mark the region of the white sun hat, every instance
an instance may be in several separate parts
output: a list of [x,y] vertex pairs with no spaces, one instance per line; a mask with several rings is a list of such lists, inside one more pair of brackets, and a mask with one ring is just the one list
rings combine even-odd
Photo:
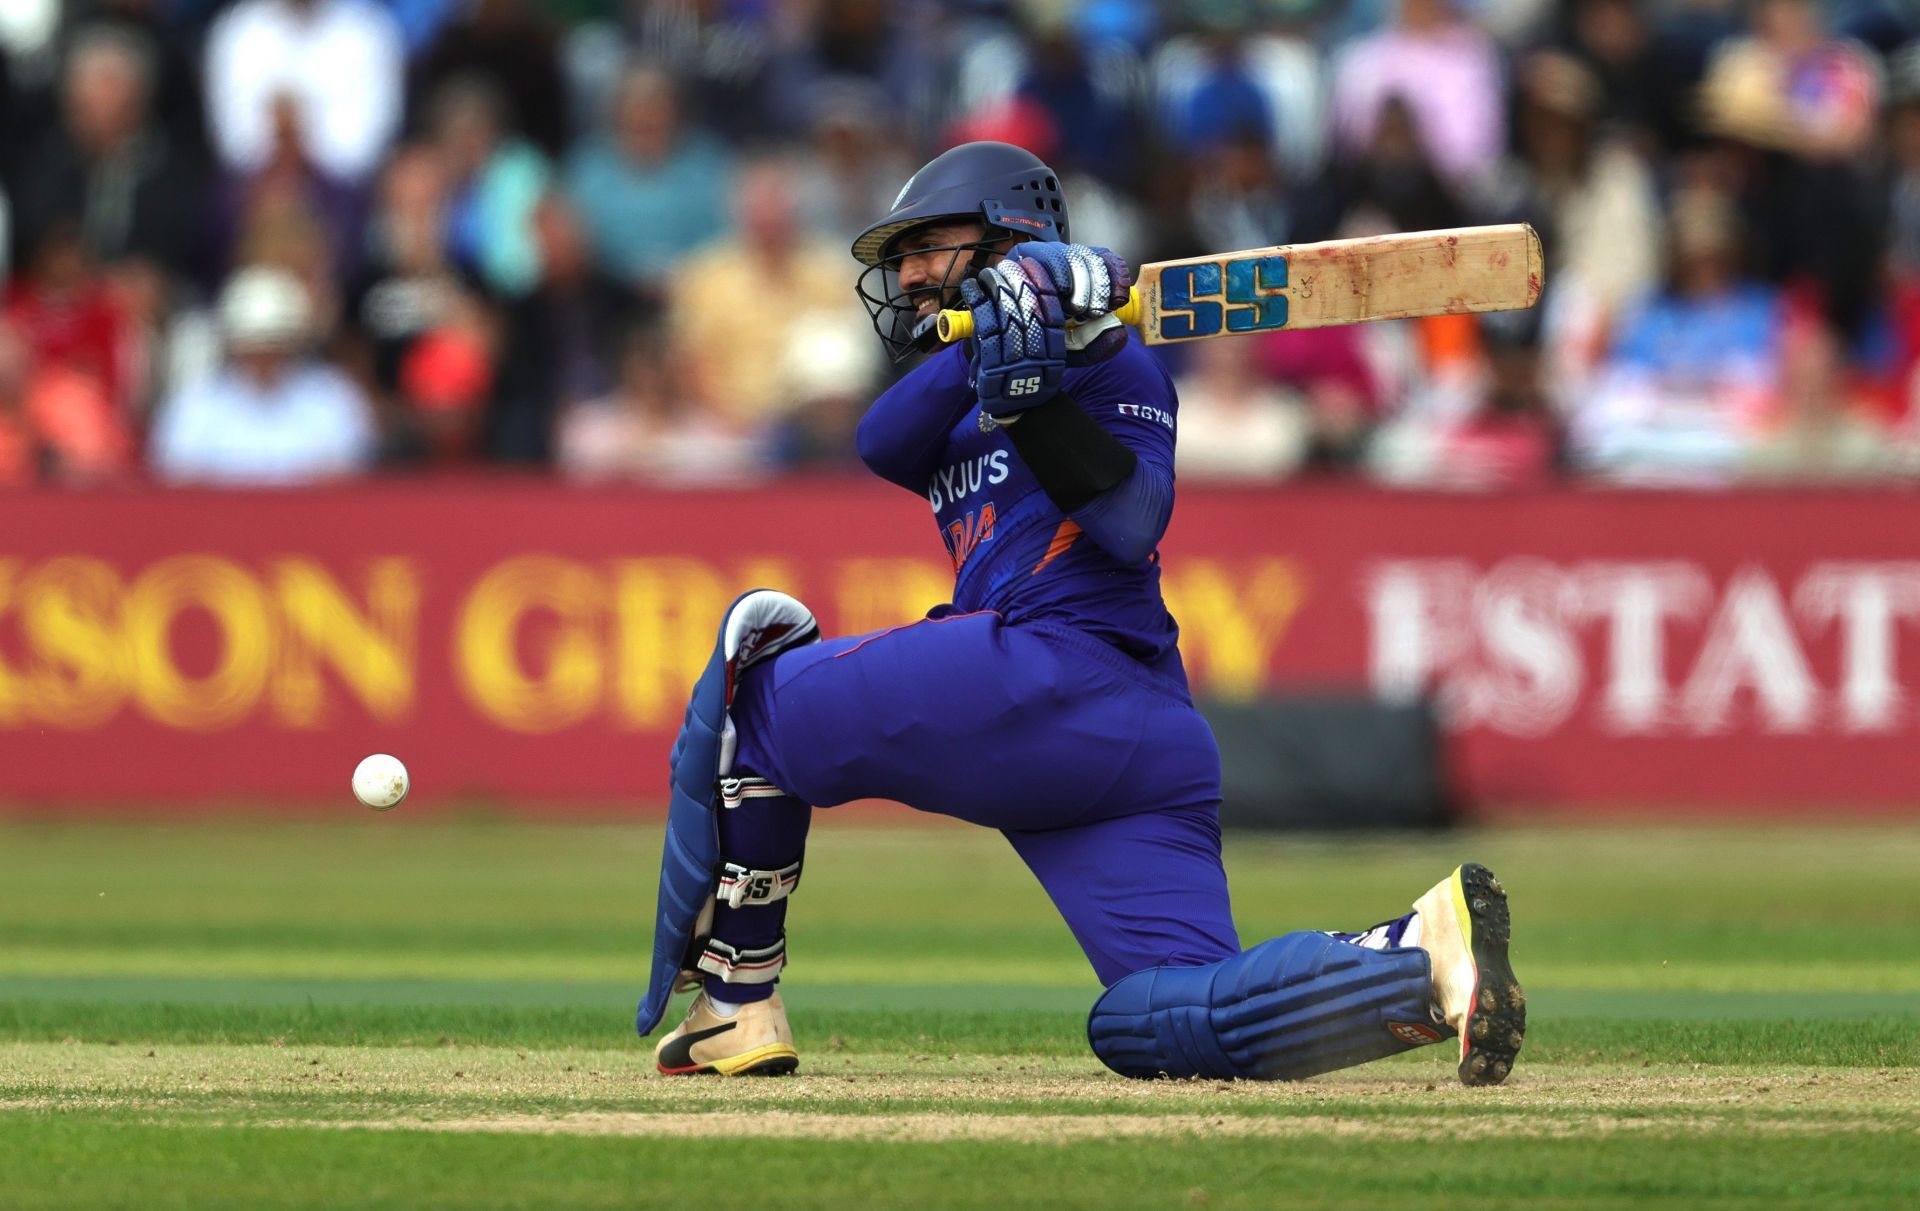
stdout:
[[306,289],[294,275],[282,269],[256,265],[239,271],[228,281],[220,297],[218,311],[221,331],[230,349],[296,348],[308,339],[312,318],[312,308]]

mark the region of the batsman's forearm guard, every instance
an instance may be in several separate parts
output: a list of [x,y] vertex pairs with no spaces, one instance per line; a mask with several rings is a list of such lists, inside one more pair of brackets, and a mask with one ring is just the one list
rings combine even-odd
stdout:
[[1075,401],[1062,394],[1042,405],[1028,409],[1007,430],[1008,437],[1049,498],[1062,512],[1071,513],[1085,506],[1102,493],[1126,480],[1136,465],[1138,455],[1086,413]]

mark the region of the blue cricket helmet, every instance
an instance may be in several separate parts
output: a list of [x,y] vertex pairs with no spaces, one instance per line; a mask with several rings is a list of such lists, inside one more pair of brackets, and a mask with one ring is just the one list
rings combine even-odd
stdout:
[[[926,164],[906,182],[887,214],[856,237],[851,254],[866,267],[855,286],[882,340],[897,361],[931,344],[930,323],[917,319],[915,302],[900,289],[895,269],[900,258],[889,246],[903,233],[932,223],[977,220],[986,227],[982,240],[950,247],[990,254],[993,244],[1008,240],[1068,241],[1068,209],[1055,172],[1029,150],[1007,143],[980,140],[955,146]],[[950,280],[939,285],[944,298],[959,283]],[[977,260],[968,269],[983,267]]]
[[876,266],[884,259],[888,242],[911,228],[942,219],[975,218],[1009,235],[1052,242],[1068,241],[1068,209],[1055,172],[1033,153],[1006,142],[979,141],[957,145],[926,164],[905,183],[888,214],[861,233],[852,246],[852,255],[864,265]]

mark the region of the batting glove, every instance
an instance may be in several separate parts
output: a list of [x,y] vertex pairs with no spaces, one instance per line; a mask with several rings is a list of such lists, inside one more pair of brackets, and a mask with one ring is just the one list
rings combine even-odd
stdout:
[[1066,366],[1066,326],[1059,300],[1045,271],[1029,272],[1021,262],[1004,261],[961,284],[961,300],[973,315],[975,349],[970,369],[981,408],[989,417],[1002,418],[1050,400],[1058,392]]
[[1066,319],[1077,323],[1101,318],[1128,302],[1132,274],[1126,262],[1108,249],[1077,244],[1027,242],[1018,245],[1008,253],[1007,260],[1019,260],[1032,274],[1034,266],[1043,271],[1060,301]]

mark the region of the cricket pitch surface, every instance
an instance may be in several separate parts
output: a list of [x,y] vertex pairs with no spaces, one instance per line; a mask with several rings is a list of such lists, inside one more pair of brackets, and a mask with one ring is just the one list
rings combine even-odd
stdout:
[[1296,928],[1356,928],[1390,915],[1464,858],[1492,865],[1514,898],[1514,963],[1530,994],[1529,1040],[1507,1085],[1461,1088],[1448,1044],[1297,1084],[1123,1081],[1088,1054],[1081,1028],[1097,987],[1062,924],[1000,837],[936,823],[883,829],[821,817],[789,923],[793,960],[784,983],[803,1068],[787,1078],[660,1078],[631,1022],[646,964],[658,830],[350,816],[337,825],[205,822],[183,827],[0,822],[0,1207],[611,1207],[732,1204],[787,1207],[1889,1207],[1920,1204],[1920,828],[1475,830],[1390,839],[1228,837],[1227,857],[1244,943]]

